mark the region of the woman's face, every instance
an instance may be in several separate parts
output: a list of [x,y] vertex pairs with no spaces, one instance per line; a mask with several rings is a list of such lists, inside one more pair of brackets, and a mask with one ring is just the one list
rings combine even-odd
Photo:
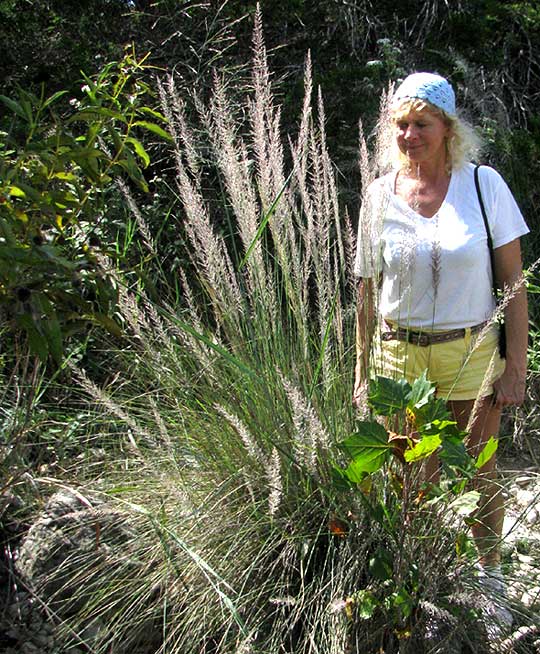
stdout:
[[401,116],[396,121],[396,136],[397,144],[401,152],[408,158],[411,163],[421,163],[440,160],[446,162],[446,139],[449,135],[450,129],[442,118],[427,109],[423,109],[419,111],[412,110],[407,114]]

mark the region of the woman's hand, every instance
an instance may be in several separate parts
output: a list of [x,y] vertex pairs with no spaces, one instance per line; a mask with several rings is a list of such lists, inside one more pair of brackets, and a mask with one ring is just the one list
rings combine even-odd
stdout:
[[525,397],[526,377],[526,371],[521,371],[508,364],[505,371],[499,379],[493,383],[494,393],[493,403],[496,407],[501,409],[506,406],[519,405],[523,403]]

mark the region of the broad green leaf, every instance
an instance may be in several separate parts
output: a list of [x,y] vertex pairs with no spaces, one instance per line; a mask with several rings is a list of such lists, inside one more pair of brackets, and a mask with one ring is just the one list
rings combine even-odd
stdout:
[[138,126],[143,128],[167,140],[171,141],[172,139],[171,135],[168,133],[161,127],[153,123],[146,121],[135,121],[132,126]]
[[465,516],[469,516],[477,509],[480,498],[480,493],[477,491],[470,491],[460,495],[449,504],[449,508],[458,515]]
[[144,147],[140,141],[132,137],[126,137],[125,142],[132,144],[134,148],[136,153],[144,163],[144,167],[147,167],[150,163],[150,158]]
[[55,102],[61,97],[65,95],[65,94],[69,92],[66,90],[62,90],[55,93],[46,100],[45,101],[43,105],[43,109],[47,108],[49,106]]
[[10,186],[8,190],[8,194],[14,197],[18,197],[22,198],[26,197],[26,194],[24,190],[17,186],[13,185],[11,186]]
[[365,450],[358,454],[355,458],[347,467],[344,472],[347,479],[356,484],[362,483],[367,474],[372,474],[381,469],[388,460],[390,456],[390,451],[370,448],[366,448]]
[[414,381],[412,385],[410,395],[408,401],[408,406],[411,408],[419,408],[428,403],[435,393],[435,385],[427,379],[427,370],[424,370],[419,378]]
[[377,414],[387,416],[391,416],[406,407],[411,390],[410,384],[404,379],[395,380],[380,376],[375,379],[370,381],[368,402]]
[[361,451],[367,447],[382,449],[392,449],[388,441],[388,434],[385,428],[379,423],[372,421],[364,421],[358,423],[358,430],[353,434],[339,444],[339,445],[352,459]]
[[379,548],[374,555],[369,561],[369,571],[371,575],[382,581],[385,581],[393,577],[393,558],[390,552],[383,548]]
[[405,450],[404,455],[405,460],[410,463],[423,459],[428,457],[438,450],[442,441],[440,436],[438,434],[430,436],[425,436],[412,448]]
[[366,589],[363,589],[354,594],[354,598],[357,608],[357,614],[359,618],[367,620],[372,617],[379,605],[378,600],[372,592]]
[[473,540],[468,533],[463,531],[458,533],[456,537],[456,553],[459,557],[464,556],[470,553],[472,556],[476,556],[476,549]]
[[468,434],[465,432],[460,430],[454,420],[444,419],[436,419],[431,422],[426,424],[421,427],[421,433],[427,435],[441,434],[445,437],[454,437],[463,439]]
[[475,463],[475,467],[479,469],[483,467],[494,455],[498,447],[498,440],[492,436],[488,441],[480,453]]
[[380,469],[390,457],[392,446],[388,441],[388,435],[383,426],[375,422],[363,422],[359,424],[359,431],[339,444],[352,459],[344,473],[349,480],[355,483],[360,483],[366,475],[373,473]]
[[46,333],[48,342],[49,350],[54,359],[57,364],[61,364],[63,357],[63,338],[60,323],[56,315],[56,312],[53,312],[53,315],[49,316],[44,324],[44,330]]
[[414,409],[414,414],[416,419],[416,423],[418,427],[432,422],[436,420],[442,420],[447,419],[450,415],[445,401],[441,398],[430,397],[428,402],[420,406],[416,406]]
[[164,115],[157,111],[148,107],[144,106],[139,108],[139,112],[145,113],[165,123],[169,123],[167,119]]
[[471,462],[471,458],[467,451],[464,443],[462,437],[448,437],[443,439],[442,447],[439,453],[439,457],[444,464],[464,470],[468,468]]
[[12,99],[4,95],[0,95],[0,100],[13,112],[25,120],[27,120],[27,115],[22,106],[18,103]]
[[54,178],[66,181],[76,181],[76,176],[71,172],[64,172],[60,171],[60,172],[55,173],[51,176]]
[[47,339],[42,335],[29,314],[24,314],[17,316],[16,321],[26,332],[30,349],[44,363],[46,363],[49,354]]
[[67,121],[68,124],[73,122],[95,120],[97,116],[101,116],[119,121],[125,124],[128,122],[125,116],[121,112],[112,110],[105,107],[86,107],[74,115]]
[[331,468],[330,474],[331,474],[332,485],[334,489],[341,491],[347,491],[354,487],[355,482],[352,482],[346,475],[344,469],[334,464]]
[[[39,191],[27,184],[21,181],[18,181],[17,186],[22,192],[24,192],[25,196],[30,199],[34,202],[40,202],[42,196]],[[19,196],[22,197],[24,196]]]
[[[397,591],[391,595],[393,606],[399,608],[402,614],[406,617],[410,616],[414,607],[414,602],[410,594],[405,586],[401,585]],[[405,630],[406,635],[411,633],[407,630]]]
[[92,314],[83,315],[82,318],[85,318],[102,326],[110,333],[118,337],[122,337],[124,333],[121,327],[111,318],[105,314],[97,312],[90,313]]

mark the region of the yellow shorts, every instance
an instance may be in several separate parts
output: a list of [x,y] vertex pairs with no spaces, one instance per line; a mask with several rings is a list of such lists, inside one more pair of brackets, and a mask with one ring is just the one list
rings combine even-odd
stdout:
[[503,374],[505,367],[505,360],[500,357],[498,350],[498,325],[493,326],[472,336],[468,328],[464,338],[426,346],[420,346],[397,340],[383,341],[379,338],[375,338],[373,353],[373,363],[377,374],[395,379],[404,377],[411,383],[426,370],[428,379],[436,384],[436,395],[446,400],[469,400],[488,396],[493,393],[493,383]]

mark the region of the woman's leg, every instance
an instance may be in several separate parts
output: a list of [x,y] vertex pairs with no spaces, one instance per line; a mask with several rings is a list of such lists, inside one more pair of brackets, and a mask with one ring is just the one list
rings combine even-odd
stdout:
[[[472,529],[473,534],[480,556],[480,561],[482,565],[494,566],[500,564],[500,543],[502,536],[504,513],[504,504],[500,486],[497,482],[496,463],[495,454],[480,470],[474,486],[481,494],[479,506],[475,516],[476,522]],[[491,436],[497,437],[499,431],[501,415],[501,410],[493,405],[493,396],[484,397],[480,402],[473,420],[467,445],[469,453],[473,456],[477,456]],[[467,428],[475,400],[455,400],[448,403],[451,411],[460,429],[464,430]]]

